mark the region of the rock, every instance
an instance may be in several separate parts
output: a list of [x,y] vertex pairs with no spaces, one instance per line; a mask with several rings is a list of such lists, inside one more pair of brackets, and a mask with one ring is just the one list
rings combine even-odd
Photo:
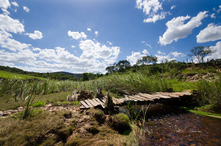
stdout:
[[22,111],[23,109],[23,107],[18,107],[18,111]]
[[0,116],[3,116],[3,112],[1,110],[0,112]]

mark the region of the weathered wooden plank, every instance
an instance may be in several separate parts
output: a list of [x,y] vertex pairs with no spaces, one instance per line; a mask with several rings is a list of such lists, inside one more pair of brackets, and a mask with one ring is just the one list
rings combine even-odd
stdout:
[[85,102],[85,104],[86,102],[89,107],[93,107],[93,105],[91,105],[91,104],[88,100],[84,100]]
[[153,95],[157,95],[161,98],[163,98],[167,99],[172,98],[170,96],[162,94],[161,92],[158,92]]
[[94,103],[94,101],[90,99],[87,100],[91,103],[92,106],[96,107],[97,105],[98,104]]
[[120,104],[121,104],[125,102],[123,98],[119,98],[118,101]]
[[94,99],[99,103],[101,103],[99,104],[103,107],[101,108],[105,108],[104,103],[103,103],[97,98]]
[[80,109],[84,109],[86,108],[82,105],[81,104]]
[[138,99],[132,96],[129,96],[129,99],[132,101],[136,101],[134,102],[140,101]]
[[84,101],[80,101],[81,104],[86,108],[90,108]]
[[97,106],[102,105],[99,103],[94,99],[91,100],[95,101],[93,102],[97,104]]
[[143,94],[138,93],[140,94],[138,95],[144,98],[146,98],[146,101],[152,101],[157,98],[155,97]]
[[136,97],[143,100],[144,101],[148,101],[148,98],[143,97],[139,95],[133,95]]
[[130,96],[130,98],[138,101],[145,101],[143,99],[139,98],[134,95],[132,96]]
[[139,95],[143,96],[149,99],[150,100],[160,99],[158,98],[160,97],[156,96],[152,95],[154,94],[147,94],[139,93]]
[[114,104],[116,105],[119,104],[119,103],[117,99],[113,97],[112,99]]
[[175,93],[170,92],[172,93],[166,92],[161,92],[161,94],[169,96],[172,98],[179,98],[179,96],[174,94]]

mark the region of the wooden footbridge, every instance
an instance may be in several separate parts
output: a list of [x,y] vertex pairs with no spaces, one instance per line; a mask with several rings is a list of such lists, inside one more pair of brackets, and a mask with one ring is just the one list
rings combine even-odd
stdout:
[[[161,103],[168,102],[172,100],[181,100],[181,99],[191,95],[191,93],[187,92],[157,92],[153,94],[148,94],[140,93],[135,95],[127,96],[126,94],[125,98],[116,98],[112,97],[113,103],[118,106],[127,104],[129,102],[134,102],[138,104],[155,103]],[[107,96],[105,96],[101,98],[96,98],[84,100],[80,101],[81,104],[80,109],[88,109],[94,107],[99,107],[104,109],[106,106]]]

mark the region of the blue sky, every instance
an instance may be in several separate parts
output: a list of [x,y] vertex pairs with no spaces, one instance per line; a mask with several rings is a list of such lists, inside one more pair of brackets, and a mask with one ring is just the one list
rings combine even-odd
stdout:
[[221,58],[221,0],[135,0],[11,0],[0,0],[0,65],[15,67],[28,71],[43,72],[68,71],[74,73],[93,72],[95,73],[100,72],[105,73],[105,67],[121,60],[126,60],[130,61],[132,65],[144,55],[152,55],[158,57],[158,63],[165,62],[165,59],[182,61],[187,59],[192,60],[188,56],[190,50],[196,46],[210,46],[214,53],[204,59],[214,59]]

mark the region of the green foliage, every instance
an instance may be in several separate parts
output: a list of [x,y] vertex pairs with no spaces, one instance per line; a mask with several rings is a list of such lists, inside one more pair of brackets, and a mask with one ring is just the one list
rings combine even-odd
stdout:
[[196,57],[199,63],[203,63],[203,61],[204,57],[212,53],[212,51],[210,47],[198,46],[199,47],[195,47],[189,51],[192,53],[188,55],[191,57]]
[[157,61],[157,57],[156,56],[152,57],[154,56],[143,56],[142,59],[138,59],[136,64],[144,64],[151,63],[155,64]]
[[95,75],[92,73],[83,73],[81,80],[82,81],[86,81],[95,79]]
[[40,101],[38,101],[32,104],[33,107],[45,106],[45,104],[46,104],[44,100]]
[[121,60],[117,63],[112,64],[114,65],[108,66],[106,67],[106,71],[109,73],[118,72],[116,71],[123,72],[127,69],[131,67],[130,62],[126,60]]
[[75,101],[74,100],[73,105],[80,105],[80,101]]
[[218,72],[219,78],[219,79],[212,82],[207,81],[203,79],[202,80],[198,82],[197,86],[197,90],[199,93],[197,97],[196,98],[201,105],[210,104],[211,104],[213,109],[221,113],[221,74],[219,73]]

